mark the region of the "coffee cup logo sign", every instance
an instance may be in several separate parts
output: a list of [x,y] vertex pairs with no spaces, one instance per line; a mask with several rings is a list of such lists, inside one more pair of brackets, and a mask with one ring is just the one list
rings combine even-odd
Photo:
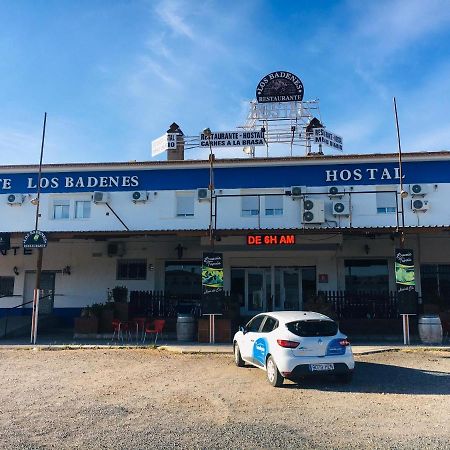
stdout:
[[24,238],[23,243],[23,247],[26,248],[46,248],[48,243],[47,237],[46,236],[42,231],[36,230],[28,233]]
[[256,96],[258,103],[283,102],[302,101],[304,93],[304,88],[300,79],[295,75],[289,72],[280,71],[274,72],[267,75],[259,82],[256,91]]

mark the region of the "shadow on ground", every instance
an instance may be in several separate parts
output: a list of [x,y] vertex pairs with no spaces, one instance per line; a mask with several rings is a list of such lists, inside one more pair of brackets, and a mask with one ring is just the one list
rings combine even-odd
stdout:
[[284,384],[285,388],[292,388],[312,389],[343,392],[375,393],[398,394],[429,395],[450,395],[450,373],[444,372],[402,367],[398,366],[365,362],[357,362],[353,380],[350,384],[342,384],[330,377],[307,378],[303,379],[297,384]]

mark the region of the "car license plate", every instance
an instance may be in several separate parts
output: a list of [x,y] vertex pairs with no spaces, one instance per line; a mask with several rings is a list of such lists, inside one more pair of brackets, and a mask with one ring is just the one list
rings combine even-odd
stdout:
[[326,364],[322,363],[324,364],[310,364],[310,370],[313,371],[330,371],[334,370],[334,364],[330,363]]

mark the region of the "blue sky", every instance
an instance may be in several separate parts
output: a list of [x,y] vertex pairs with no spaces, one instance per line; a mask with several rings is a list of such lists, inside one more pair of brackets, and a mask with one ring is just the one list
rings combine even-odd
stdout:
[[[187,135],[194,135],[207,126],[214,130],[229,130],[245,123],[248,101],[254,97],[257,83],[265,74],[278,70],[289,71],[302,78],[306,99],[320,98],[321,115],[326,127],[344,137],[345,153],[371,153],[396,151],[392,96],[397,96],[403,151],[450,149],[450,3],[446,0],[337,1],[177,0],[71,0],[0,1],[0,152],[2,165],[38,162],[43,114],[48,113],[45,162],[80,162],[150,160],[150,142],[163,134],[175,120]],[[240,154],[227,150],[219,150],[216,157]],[[190,150],[187,158],[203,157],[200,151]]]

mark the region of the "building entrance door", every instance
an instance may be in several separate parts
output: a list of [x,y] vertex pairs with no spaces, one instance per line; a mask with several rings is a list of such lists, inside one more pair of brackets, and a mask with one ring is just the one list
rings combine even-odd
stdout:
[[275,275],[274,310],[300,310],[302,305],[302,276],[301,278],[302,268],[281,268],[275,267]]
[[255,314],[266,310],[266,278],[264,269],[247,269],[247,301],[246,303],[248,312]]
[[[54,300],[55,284],[55,272],[47,271],[41,273],[41,289],[43,295],[39,303],[39,314],[51,314],[53,311]],[[25,278],[23,302],[25,303],[33,301],[33,297],[36,280],[36,272],[32,271],[27,271],[25,274]],[[24,306],[27,308],[31,308],[32,304],[30,303]]]

